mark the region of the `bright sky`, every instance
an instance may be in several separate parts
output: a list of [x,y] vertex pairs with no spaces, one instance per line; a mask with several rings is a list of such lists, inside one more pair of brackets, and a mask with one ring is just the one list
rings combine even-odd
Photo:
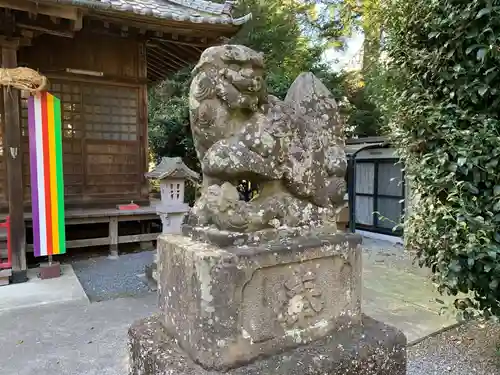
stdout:
[[331,49],[325,52],[324,59],[325,57],[325,61],[330,62],[334,71],[339,71],[344,68],[355,55],[359,52],[362,47],[364,36],[361,34],[357,34],[350,38],[347,42],[347,48],[343,51],[338,51],[334,49]]
[[[333,48],[325,52],[324,57],[324,61],[331,63],[333,71],[339,71],[346,67],[350,60],[359,52],[362,47],[363,42],[364,38],[361,33],[356,33],[353,37],[348,39],[347,44],[347,48],[343,51],[338,51]],[[320,13],[324,5],[319,4],[315,6]]]

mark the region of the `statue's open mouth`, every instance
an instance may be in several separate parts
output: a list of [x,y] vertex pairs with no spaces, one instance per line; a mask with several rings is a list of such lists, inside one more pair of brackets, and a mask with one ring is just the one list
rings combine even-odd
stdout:
[[232,83],[241,93],[246,94],[253,94],[262,90],[262,84],[260,80],[252,79],[243,79],[239,80],[233,80]]

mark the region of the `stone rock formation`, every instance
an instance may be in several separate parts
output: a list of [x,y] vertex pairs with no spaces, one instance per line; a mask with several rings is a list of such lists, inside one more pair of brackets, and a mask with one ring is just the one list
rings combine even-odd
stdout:
[[[317,375],[321,374],[402,375],[406,373],[405,336],[398,331],[363,315],[361,309],[361,238],[357,235],[337,232],[335,221],[336,210],[342,202],[345,189],[344,176],[346,165],[342,127],[335,101],[324,85],[311,73],[301,74],[292,85],[284,102],[268,95],[265,88],[263,55],[243,46],[225,45],[207,49],[194,69],[190,97],[191,125],[196,149],[202,166],[203,184],[201,195],[186,218],[182,235],[169,234],[158,237],[158,286],[160,315],[136,323],[129,331],[131,364],[130,375]],[[241,200],[236,187],[240,179],[250,180],[259,187],[259,195],[248,202]]]

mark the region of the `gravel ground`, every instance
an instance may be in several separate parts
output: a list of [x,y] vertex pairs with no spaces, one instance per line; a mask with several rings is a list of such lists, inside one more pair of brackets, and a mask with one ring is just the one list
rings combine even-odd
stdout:
[[83,260],[78,260],[71,262],[74,270],[82,286],[91,302],[95,302],[124,297],[136,297],[151,293],[150,289],[146,283],[144,278],[139,276],[144,274],[146,265],[150,265],[153,261],[154,251],[140,252],[120,255],[118,259],[109,259],[105,256],[95,257]]
[[[500,375],[500,323],[488,322],[489,323],[471,322],[426,339],[419,343],[408,348],[408,358],[407,375]],[[364,252],[363,261],[365,265],[369,263],[397,269],[424,276],[430,276],[429,270],[420,268],[413,263],[414,255],[408,253],[403,250],[401,245],[394,245],[387,242],[363,237],[363,248]],[[444,301],[447,297],[441,297]]]
[[471,322],[433,337],[429,338],[414,346],[408,348],[408,368],[407,375],[432,375],[436,374],[443,375],[500,375],[500,324],[491,322],[485,323]]

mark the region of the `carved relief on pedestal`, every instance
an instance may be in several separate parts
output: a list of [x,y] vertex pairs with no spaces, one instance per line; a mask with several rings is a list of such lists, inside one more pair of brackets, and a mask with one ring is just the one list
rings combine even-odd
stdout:
[[304,267],[298,266],[284,284],[286,298],[281,307],[278,317],[278,321],[283,325],[285,329],[294,328],[307,328],[310,324],[309,319],[319,314],[324,308],[325,302],[321,292],[316,283],[316,273]]
[[239,313],[239,318],[242,336],[254,343],[258,343],[282,337],[299,332],[304,341],[308,337],[314,337],[316,331],[329,328],[337,318],[355,313],[355,299],[348,287],[354,275],[352,266],[339,256],[330,256],[317,259],[311,259],[301,263],[294,262],[256,269],[242,289]]

